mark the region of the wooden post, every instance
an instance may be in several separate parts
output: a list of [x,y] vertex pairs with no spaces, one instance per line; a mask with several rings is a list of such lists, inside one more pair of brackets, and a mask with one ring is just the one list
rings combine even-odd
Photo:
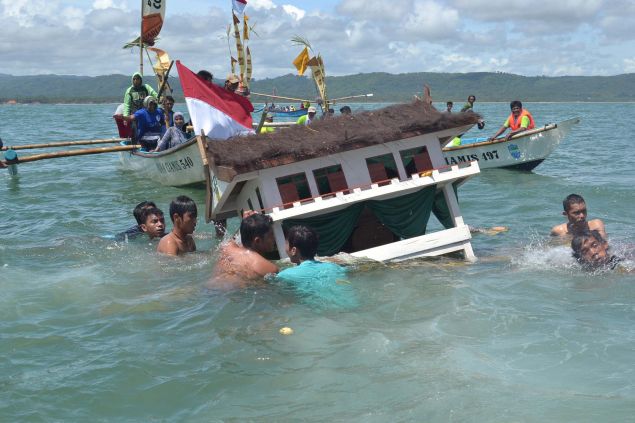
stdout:
[[206,192],[205,207],[206,205],[205,215],[206,223],[208,223],[213,219],[211,218],[213,207],[213,188],[210,173],[210,167],[206,149],[205,145],[206,141],[205,131],[201,130],[201,135],[197,137],[197,142],[203,165],[203,169],[205,177],[206,187]]
[[86,155],[98,154],[125,151],[129,151],[141,148],[141,145],[127,145],[123,146],[102,147],[85,149],[70,150],[58,152],[37,154],[23,157],[17,157],[15,163],[19,164],[47,159],[56,158]]

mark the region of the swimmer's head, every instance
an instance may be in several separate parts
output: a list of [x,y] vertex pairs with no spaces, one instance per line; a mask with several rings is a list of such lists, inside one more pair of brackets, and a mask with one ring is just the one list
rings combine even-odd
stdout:
[[149,208],[156,208],[156,204],[154,202],[150,201],[143,201],[136,206],[133,211],[133,216],[134,214],[135,219],[139,225],[145,222],[144,221],[142,214],[144,209]]
[[148,235],[150,239],[159,238],[163,237],[165,234],[165,223],[164,216],[163,212],[159,209],[155,207],[151,207],[149,208],[143,209],[142,214],[143,223],[140,224],[141,230]]
[[585,200],[579,195],[575,194],[571,194],[567,196],[563,202],[563,209],[564,207],[563,215],[567,217],[568,221],[573,224],[582,224],[586,222],[587,214],[587,210]]
[[596,269],[610,263],[612,257],[609,253],[609,246],[597,230],[591,230],[575,236],[571,243],[574,258],[584,267],[590,269]]
[[291,227],[288,231],[286,239],[287,243],[287,253],[291,261],[296,264],[306,260],[313,260],[317,252],[319,240],[319,236],[315,230],[306,226],[299,225]]
[[275,247],[275,240],[273,232],[273,221],[271,217],[267,215],[255,213],[243,219],[240,226],[241,241],[244,246],[259,253],[264,253],[273,251]]
[[171,219],[175,227],[179,227],[184,233],[189,234],[193,233],[195,229],[197,221],[197,207],[194,201],[188,197],[183,195],[178,197],[171,202],[169,210]]

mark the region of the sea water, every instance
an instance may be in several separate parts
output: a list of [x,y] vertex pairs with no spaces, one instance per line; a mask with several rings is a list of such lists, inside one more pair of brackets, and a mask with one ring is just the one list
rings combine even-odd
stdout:
[[[218,256],[213,227],[199,220],[195,236],[199,252],[176,259],[158,256],[151,242],[117,243],[110,236],[134,224],[130,210],[141,200],[152,199],[166,212],[171,199],[183,193],[195,199],[203,216],[204,192],[194,188],[168,188],[121,168],[115,154],[54,159],[20,165],[17,177],[0,169],[0,421],[349,421],[610,422],[633,421],[635,410],[635,276],[624,273],[585,274],[573,263],[567,246],[548,239],[549,228],[563,221],[561,200],[571,192],[585,196],[591,217],[604,219],[611,244],[618,254],[629,255],[635,240],[635,168],[632,164],[632,132],[623,116],[635,115],[635,104],[526,103],[539,125],[578,116],[582,119],[556,151],[532,173],[491,169],[465,183],[458,192],[465,222],[476,227],[509,226],[508,233],[474,235],[473,246],[479,261],[473,265],[449,258],[360,267],[349,278],[360,305],[351,309],[317,308],[273,284],[224,294],[204,290]],[[116,136],[111,105],[0,105],[1,136],[6,145]],[[507,103],[475,104],[486,121],[485,131],[471,131],[470,136],[490,136],[510,113]],[[293,335],[280,335],[281,327],[293,328]],[[230,232],[235,230],[238,222],[229,220]],[[378,107],[367,104],[352,109]]]

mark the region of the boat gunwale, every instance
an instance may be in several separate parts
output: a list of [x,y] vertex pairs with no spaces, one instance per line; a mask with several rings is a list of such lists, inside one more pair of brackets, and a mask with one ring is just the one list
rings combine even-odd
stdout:
[[484,141],[476,143],[472,143],[468,144],[451,147],[444,147],[441,152],[448,152],[470,148],[473,148],[504,143],[514,141],[518,142],[532,135],[540,133],[554,130],[559,128],[559,124],[555,123],[547,124],[545,126],[521,133],[515,136],[510,139],[500,138],[490,141]]
[[[140,150],[133,150],[129,153],[132,155],[145,158],[161,158],[172,154],[178,151],[186,148],[197,143],[197,137],[193,137],[185,142],[174,147],[169,149],[164,150],[160,152],[152,153],[154,152],[144,152]],[[121,145],[129,145],[130,140],[121,141]]]

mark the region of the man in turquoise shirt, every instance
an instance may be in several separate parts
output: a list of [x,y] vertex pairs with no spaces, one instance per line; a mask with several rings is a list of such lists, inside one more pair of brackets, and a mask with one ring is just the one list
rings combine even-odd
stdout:
[[323,307],[353,307],[358,304],[350,284],[346,279],[346,269],[334,263],[317,261],[315,257],[318,247],[318,234],[311,228],[299,225],[291,227],[287,233],[286,246],[287,253],[292,263],[298,265],[278,272],[277,279],[286,283],[302,296],[311,304]]

